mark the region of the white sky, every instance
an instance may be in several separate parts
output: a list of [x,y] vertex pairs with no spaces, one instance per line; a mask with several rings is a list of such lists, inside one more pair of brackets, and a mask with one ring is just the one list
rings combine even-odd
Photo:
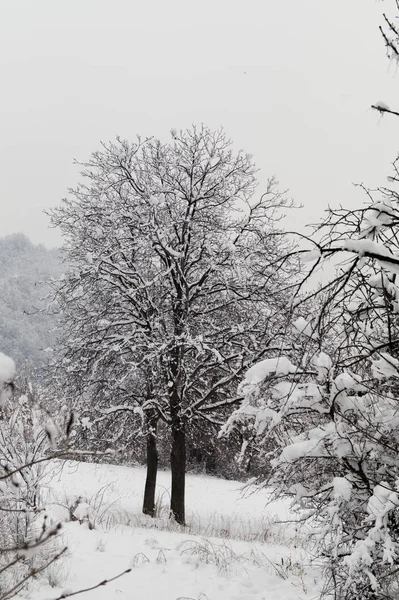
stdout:
[[368,0],[200,0],[0,0],[0,159],[1,171],[0,236],[23,230],[33,241],[53,245],[61,243],[59,233],[50,229],[42,209],[57,205],[69,187],[74,187],[80,177],[72,159],[84,160],[104,142],[118,135],[132,139],[137,133],[165,138],[169,130],[203,122],[213,128],[222,125],[237,145],[253,155],[264,179],[274,174],[304,208],[291,222],[298,225],[315,220],[328,204],[355,205],[363,200],[362,193],[351,184],[358,181],[373,186],[384,184],[397,150],[396,133],[399,123],[394,117],[381,119],[369,106],[380,99],[399,109],[399,76],[388,64],[378,29],[383,9],[387,10],[391,4]]

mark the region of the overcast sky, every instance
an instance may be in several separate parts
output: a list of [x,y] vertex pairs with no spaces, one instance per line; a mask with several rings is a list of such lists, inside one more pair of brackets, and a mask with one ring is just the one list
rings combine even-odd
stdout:
[[390,6],[373,0],[204,0],[193,2],[189,0],[0,0],[0,139],[1,191],[0,236],[22,231],[36,241],[51,246],[60,244],[59,232],[50,229],[43,209],[56,205],[80,177],[73,158],[84,160],[104,142],[118,135],[128,138],[153,135],[166,139],[170,128],[181,128],[202,122],[211,127],[223,126],[237,145],[253,155],[263,178],[276,174],[281,183],[304,208],[294,222],[314,221],[328,204],[356,205],[364,199],[351,182],[363,182],[373,187],[384,183],[398,148],[396,133],[399,123],[393,116],[382,118],[368,107],[380,99],[393,107],[399,108],[399,74],[388,64],[378,30],[382,9]]

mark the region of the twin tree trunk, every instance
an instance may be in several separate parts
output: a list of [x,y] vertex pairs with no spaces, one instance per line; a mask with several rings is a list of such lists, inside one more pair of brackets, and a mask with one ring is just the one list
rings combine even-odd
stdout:
[[[177,417],[172,424],[171,465],[171,502],[170,506],[171,514],[178,524],[185,525],[185,483],[186,461],[186,440],[185,423]],[[147,417],[146,421],[147,435],[147,447],[146,455],[147,469],[143,505],[143,513],[152,517],[156,517],[156,504],[155,499],[157,475],[158,463],[157,438],[157,425],[158,417],[156,412],[151,412]]]
[[158,462],[157,439],[157,422],[158,418],[156,412],[152,412],[147,415],[147,421],[146,425],[147,429],[147,445],[146,454],[147,470],[145,487],[143,505],[143,513],[153,517],[155,516],[156,508],[155,498]]
[[[177,523],[185,526],[185,482],[186,460],[186,434],[183,422],[172,427],[171,466],[171,500],[170,509],[173,516]],[[146,455],[147,469],[143,505],[143,513],[152,517],[156,517],[156,505],[155,498],[157,475],[158,462],[157,439],[157,419],[156,415],[151,415],[147,420],[147,451]]]
[[[169,398],[169,404],[171,420],[171,434],[172,438],[170,459],[171,465],[171,491],[170,514],[179,524],[185,525],[185,483],[186,461],[186,439],[185,422],[181,415],[182,409],[182,402],[179,391],[179,375],[181,366],[182,348],[175,344],[170,353],[169,369],[167,375]],[[158,462],[157,441],[157,430],[158,412],[150,409],[146,414],[147,448],[147,470],[143,506],[143,513],[155,517],[155,497]],[[184,321],[181,307],[182,303],[182,288],[178,286],[178,299],[174,305],[175,337],[179,340],[183,332],[182,325]],[[149,387],[148,397],[151,397],[152,391]]]

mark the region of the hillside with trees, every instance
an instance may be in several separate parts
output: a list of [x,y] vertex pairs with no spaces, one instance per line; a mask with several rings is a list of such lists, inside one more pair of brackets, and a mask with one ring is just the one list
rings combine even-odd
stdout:
[[49,289],[46,282],[53,278],[59,277],[62,271],[61,261],[58,250],[47,249],[44,245],[34,245],[24,234],[14,234],[0,239],[0,290],[0,331],[1,349],[5,354],[12,356],[19,368],[27,365],[31,367],[41,367],[47,361],[49,349],[53,349],[56,339],[56,317],[43,311],[48,301]]

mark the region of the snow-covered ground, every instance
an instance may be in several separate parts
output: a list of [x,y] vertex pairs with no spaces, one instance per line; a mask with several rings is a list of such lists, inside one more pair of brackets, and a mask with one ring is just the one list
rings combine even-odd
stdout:
[[167,509],[170,484],[170,472],[160,472],[158,483],[158,502],[159,518],[152,519],[141,514],[141,505],[145,474],[144,468],[68,463],[61,469],[59,465],[52,465],[52,474],[44,493],[51,502],[51,516],[55,519],[67,520],[59,543],[68,545],[68,553],[32,583],[27,597],[33,600],[52,600],[65,593],[93,586],[130,568],[131,572],[80,597],[90,600],[298,600],[317,596],[320,573],[309,565],[309,557],[302,546],[303,534],[292,524],[282,524],[277,521],[290,518],[289,505],[282,502],[266,505],[268,497],[265,491],[254,494],[243,493],[242,484],[202,475],[188,475],[187,480],[187,528],[180,527],[167,520]]

